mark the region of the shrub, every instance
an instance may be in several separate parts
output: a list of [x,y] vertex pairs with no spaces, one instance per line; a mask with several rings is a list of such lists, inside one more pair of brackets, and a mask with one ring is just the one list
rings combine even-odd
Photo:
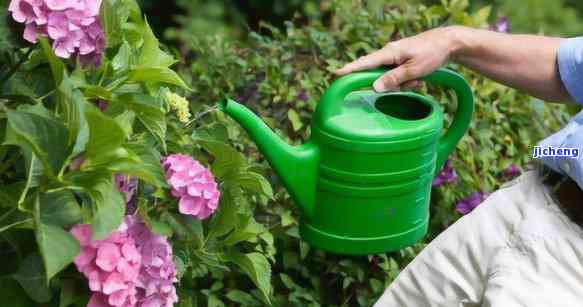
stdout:
[[[308,23],[289,21],[283,30],[264,24],[263,29],[268,35],[250,33],[248,39],[241,43],[219,35],[207,36],[193,36],[186,32],[177,32],[182,39],[181,50],[186,50],[180,70],[185,77],[192,80],[193,91],[192,100],[211,106],[223,96],[229,96],[253,109],[282,137],[292,144],[300,144],[309,138],[309,121],[322,93],[334,78],[331,72],[344,63],[379,47],[391,39],[407,36],[432,27],[449,24],[462,24],[479,27],[488,27],[489,6],[470,13],[463,1],[446,1],[442,4],[427,6],[420,4],[370,2],[329,1],[330,20],[313,20]],[[457,203],[467,198],[474,202],[476,191],[482,197],[495,190],[516,173],[516,165],[522,170],[528,169],[530,160],[530,146],[557,129],[569,117],[563,105],[550,105],[512,89],[505,87],[454,64],[449,66],[462,73],[471,84],[476,98],[476,109],[471,128],[449,160],[457,173],[458,181],[433,189],[431,231],[426,241],[400,252],[361,258],[347,258],[312,250],[302,242],[297,242],[297,211],[273,173],[266,173],[274,185],[275,199],[255,212],[261,220],[276,221],[270,228],[274,236],[277,253],[274,274],[275,297],[281,302],[290,300],[296,304],[371,305],[402,267],[432,238],[461,216],[455,209]],[[232,144],[252,159],[265,165],[260,154],[236,124],[217,113],[209,118],[213,125],[224,126]],[[435,96],[444,106],[448,124],[456,107],[451,93],[429,87],[421,91]]]

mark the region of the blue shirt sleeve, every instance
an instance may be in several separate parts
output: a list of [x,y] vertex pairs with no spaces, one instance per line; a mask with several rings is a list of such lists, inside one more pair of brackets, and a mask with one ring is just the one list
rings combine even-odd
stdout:
[[574,38],[569,38],[562,41],[559,47],[557,58],[560,77],[570,96],[579,104],[583,104],[583,37],[578,37]]

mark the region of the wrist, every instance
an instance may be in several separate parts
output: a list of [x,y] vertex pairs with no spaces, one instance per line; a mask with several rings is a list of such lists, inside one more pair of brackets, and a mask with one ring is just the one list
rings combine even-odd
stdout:
[[467,53],[470,48],[471,44],[470,39],[472,37],[471,32],[473,29],[468,27],[462,26],[449,26],[444,28],[444,36],[447,40],[448,52],[449,58],[455,61],[458,58],[462,56]]

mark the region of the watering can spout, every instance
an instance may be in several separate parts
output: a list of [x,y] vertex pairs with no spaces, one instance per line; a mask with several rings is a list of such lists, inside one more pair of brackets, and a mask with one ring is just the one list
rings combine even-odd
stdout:
[[228,115],[245,129],[251,138],[277,174],[306,219],[310,220],[313,215],[315,199],[318,158],[318,149],[315,143],[309,142],[300,146],[291,146],[284,141],[271,130],[262,120],[246,107],[230,99],[223,99],[219,105],[219,110]]

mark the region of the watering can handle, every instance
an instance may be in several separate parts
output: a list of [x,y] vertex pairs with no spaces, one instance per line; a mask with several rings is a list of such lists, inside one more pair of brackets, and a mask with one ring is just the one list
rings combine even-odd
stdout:
[[[456,93],[458,104],[456,112],[453,121],[447,131],[440,139],[438,145],[435,174],[440,171],[447,157],[454,149],[456,145],[466,132],[470,124],[474,106],[472,90],[466,81],[460,74],[448,69],[441,68],[420,79],[431,84],[448,88],[453,89]],[[365,87],[371,87],[374,81],[387,72],[392,67],[385,67],[378,69],[354,73],[344,76],[333,83],[326,91],[322,97],[321,104],[330,104],[328,108],[323,106],[319,106],[314,115],[316,122],[323,120],[329,117],[329,112],[335,112],[335,102],[343,100],[349,93]]]
[[472,91],[466,80],[459,74],[451,70],[442,68],[437,70],[421,79],[432,84],[455,90],[457,101],[457,109],[452,122],[445,134],[439,139],[435,173],[436,175],[443,166],[448,156],[454,149],[469,127],[474,107],[474,100]]

